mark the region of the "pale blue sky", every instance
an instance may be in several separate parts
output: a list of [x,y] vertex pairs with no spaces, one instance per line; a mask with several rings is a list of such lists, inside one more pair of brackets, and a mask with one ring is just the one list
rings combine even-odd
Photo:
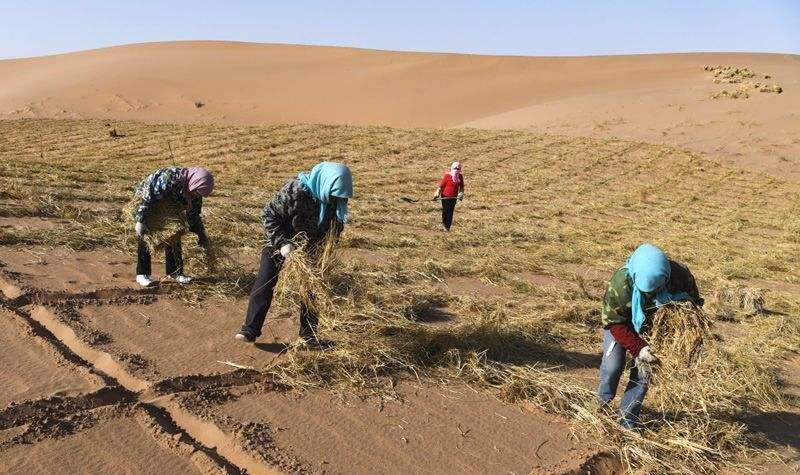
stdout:
[[477,1],[473,0],[345,1],[331,0],[283,1],[203,0],[144,0],[125,2],[110,0],[0,0],[0,58],[33,56],[139,42],[206,39],[348,46],[380,49],[526,55],[578,55],[696,51],[800,52],[800,0],[593,0],[534,1],[512,0]]

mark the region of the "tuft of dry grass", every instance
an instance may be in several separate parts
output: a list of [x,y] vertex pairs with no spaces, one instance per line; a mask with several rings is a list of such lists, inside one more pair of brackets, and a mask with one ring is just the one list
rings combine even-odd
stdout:
[[710,312],[717,318],[721,320],[734,321],[741,317],[748,317],[762,315],[766,312],[764,296],[760,290],[740,285],[723,285],[715,290],[712,295],[707,304]]
[[746,99],[750,97],[748,90],[756,90],[762,93],[771,93],[780,94],[784,91],[781,86],[777,84],[768,84],[757,81],[753,79],[760,75],[764,79],[771,79],[770,75],[756,73],[747,68],[741,68],[730,66],[705,66],[703,70],[711,72],[714,78],[713,82],[717,84],[736,84],[737,88],[734,91],[722,90],[712,94],[712,99],[727,98],[737,99],[742,98]]
[[715,83],[724,83],[735,84],[740,83],[746,79],[752,78],[756,77],[756,73],[752,72],[749,68],[742,68],[731,66],[705,66],[704,70],[712,73]]

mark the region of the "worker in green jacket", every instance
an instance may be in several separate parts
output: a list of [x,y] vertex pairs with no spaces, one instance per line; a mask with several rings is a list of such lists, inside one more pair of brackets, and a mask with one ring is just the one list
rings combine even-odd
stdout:
[[625,365],[625,355],[629,352],[636,362],[629,375],[629,381],[620,404],[620,416],[622,425],[630,430],[642,427],[638,416],[649,385],[649,364],[658,361],[655,352],[641,336],[647,328],[649,318],[659,306],[676,301],[690,301],[701,307],[703,303],[693,275],[685,265],[668,258],[662,250],[651,244],[641,244],[623,266],[613,274],[604,297],[602,313],[602,322],[604,330],[602,363],[600,369],[599,399],[604,404],[609,404],[615,396]]

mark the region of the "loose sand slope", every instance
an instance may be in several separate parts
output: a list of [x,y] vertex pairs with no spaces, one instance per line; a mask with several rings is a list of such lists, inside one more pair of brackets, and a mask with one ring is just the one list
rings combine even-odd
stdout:
[[[712,54],[555,58],[504,57],[390,52],[336,48],[215,42],[183,42],[134,45],[40,58],[0,61],[0,117],[94,117],[156,121],[248,123],[302,122],[378,124],[406,127],[448,127],[464,125],[493,128],[527,128],[568,135],[622,136],[630,139],[669,143],[719,155],[754,168],[784,174],[798,167],[792,162],[799,152],[800,61],[797,56]],[[784,87],[784,94],[755,94],[747,100],[710,99],[720,88],[702,68],[706,63],[745,66],[771,76]]]

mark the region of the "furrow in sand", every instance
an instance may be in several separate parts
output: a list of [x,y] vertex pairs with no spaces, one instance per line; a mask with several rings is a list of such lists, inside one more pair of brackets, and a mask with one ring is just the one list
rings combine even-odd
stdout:
[[152,299],[161,292],[161,288],[157,286],[139,289],[112,287],[73,292],[67,291],[46,291],[34,288],[30,288],[16,282],[0,270],[0,293],[4,295],[9,303],[16,306],[22,306],[34,303],[42,305],[64,301],[86,300],[93,301],[109,301],[148,299]]
[[64,344],[71,351],[102,373],[112,378],[128,390],[138,393],[150,387],[150,383],[132,375],[108,353],[96,350],[81,340],[70,327],[62,323],[58,319],[47,307],[36,305],[31,308],[30,317],[48,330],[53,336]]
[[272,384],[272,378],[260,372],[253,370],[241,369],[236,371],[218,374],[213,374],[207,375],[201,374],[173,377],[165,379],[153,384],[149,390],[140,397],[143,401],[148,397],[156,397],[170,394],[190,392],[208,388],[249,386],[256,383],[267,384]]
[[22,297],[25,293],[21,287],[17,285],[10,279],[1,273],[0,274],[0,292],[4,295],[6,299],[10,300],[14,300]]
[[49,398],[27,401],[9,406],[0,412],[0,430],[4,430],[19,426],[34,419],[53,418],[63,417],[81,411],[88,411],[106,406],[135,401],[135,396],[128,391],[118,386],[107,386],[87,394],[69,397],[54,396]]
[[150,401],[150,405],[157,407],[165,411],[177,425],[190,434],[196,440],[206,446],[215,448],[217,452],[240,468],[246,470],[248,474],[259,475],[280,475],[284,472],[258,461],[241,448],[237,442],[215,424],[201,419],[179,406],[172,395]]
[[[218,455],[242,472],[265,475],[280,475],[282,472],[257,460],[240,447],[235,440],[212,423],[204,421],[194,416],[174,402],[171,395],[139,403],[152,415],[161,412],[163,417],[154,416],[159,422],[172,420],[176,427],[189,438],[198,444],[215,450]],[[151,387],[152,383],[141,379],[131,374],[109,354],[95,349],[82,341],[70,327],[60,322],[56,316],[45,306],[35,305],[30,308],[30,318],[49,332],[53,338],[61,342],[65,347],[99,372],[119,383],[125,389],[133,393],[142,393]],[[207,457],[202,457],[203,463],[207,463]]]

